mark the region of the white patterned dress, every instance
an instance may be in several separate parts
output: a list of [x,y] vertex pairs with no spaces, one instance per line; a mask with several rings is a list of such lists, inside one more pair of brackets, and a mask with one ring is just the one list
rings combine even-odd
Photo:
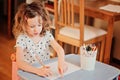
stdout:
[[39,56],[42,61],[49,60],[50,58],[50,50],[49,49],[50,45],[50,41],[53,40],[54,40],[54,38],[52,34],[48,31],[47,31],[45,35],[46,36],[43,36],[39,42],[35,44],[30,37],[25,34],[23,34],[19,35],[16,41],[16,47],[20,47],[24,49],[25,52],[24,57],[24,61],[25,61],[31,64],[35,63],[37,60],[35,57],[35,54],[39,55]]

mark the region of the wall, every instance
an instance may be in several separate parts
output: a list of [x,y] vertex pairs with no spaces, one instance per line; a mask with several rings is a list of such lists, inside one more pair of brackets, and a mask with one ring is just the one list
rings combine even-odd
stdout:
[[[118,21],[114,23],[114,30],[113,39],[114,39],[112,44],[111,53],[114,59],[115,58],[119,60],[120,60],[120,21]],[[95,19],[94,26],[97,27],[101,28],[106,30],[107,22],[104,21],[99,19]]]

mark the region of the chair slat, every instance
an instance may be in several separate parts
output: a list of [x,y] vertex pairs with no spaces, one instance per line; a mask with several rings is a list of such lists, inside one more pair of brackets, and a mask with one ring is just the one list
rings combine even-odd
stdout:
[[[74,46],[79,47],[84,44],[83,43],[87,44],[98,43],[98,41],[101,45],[100,52],[100,59],[98,60],[102,61],[103,58],[104,48],[106,35],[104,31],[102,31],[102,34],[100,29],[96,29],[96,28],[85,25],[83,24],[85,23],[84,18],[85,17],[84,12],[84,1],[86,0],[77,0],[78,5],[74,4],[76,3],[75,0],[54,0],[55,4],[54,6],[55,12],[55,28],[56,26],[55,34],[55,38],[60,42],[66,43],[71,45]],[[57,5],[60,9],[58,12],[57,7]],[[60,4],[56,4],[59,2],[60,2]],[[90,36],[87,36],[87,34],[89,35],[90,33]],[[100,34],[102,35],[97,35]],[[77,15],[77,19],[76,17]],[[74,28],[76,29],[73,29]]]
[[64,16],[65,20],[65,24],[67,24],[67,13],[66,4],[66,0],[64,0],[64,12],[65,18]]
[[72,18],[71,16],[72,23],[72,27],[74,27],[74,0],[71,0],[71,14]]
[[68,24],[70,27],[70,7],[71,9],[70,4],[70,0],[66,0],[68,1],[67,4],[68,2],[67,7],[67,12],[68,14],[67,13],[68,17]]

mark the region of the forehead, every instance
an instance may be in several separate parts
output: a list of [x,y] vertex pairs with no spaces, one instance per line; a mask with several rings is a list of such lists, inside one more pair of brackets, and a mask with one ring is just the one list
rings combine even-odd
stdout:
[[42,23],[42,17],[38,16],[37,16],[33,18],[28,18],[27,21],[28,25],[36,25],[38,23]]

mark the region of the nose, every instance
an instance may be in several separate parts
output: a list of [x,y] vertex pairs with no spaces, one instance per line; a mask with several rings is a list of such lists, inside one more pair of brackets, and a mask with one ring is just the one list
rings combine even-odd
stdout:
[[36,28],[35,27],[34,32],[37,32],[38,29]]

